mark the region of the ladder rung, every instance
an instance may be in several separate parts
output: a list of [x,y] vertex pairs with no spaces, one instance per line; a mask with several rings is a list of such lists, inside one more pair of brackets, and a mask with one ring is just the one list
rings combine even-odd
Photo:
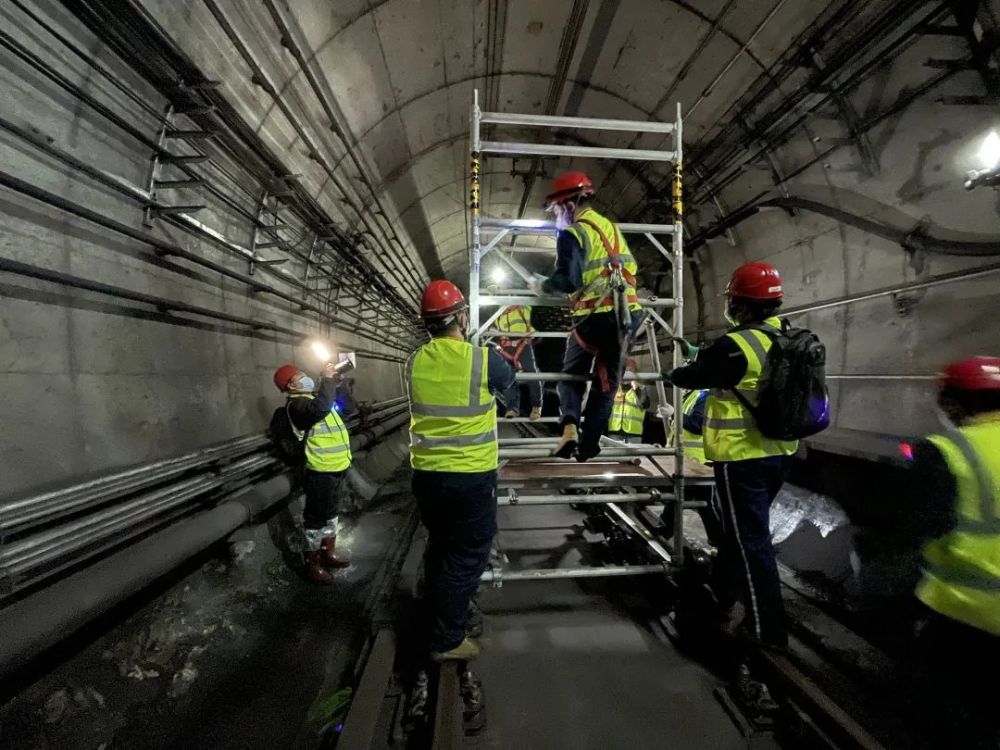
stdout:
[[534,127],[558,127],[652,133],[671,133],[675,128],[674,123],[623,120],[615,119],[556,116],[491,112],[481,112],[480,123],[486,123],[533,126]]
[[[531,373],[519,372],[515,375],[517,382],[588,382],[593,379],[593,375],[577,375],[560,372],[537,372]],[[643,382],[658,382],[666,380],[665,376],[661,373],[655,372],[640,372],[633,375],[628,379]]]
[[[548,234],[557,232],[556,225],[552,222],[528,219],[511,219],[484,217],[480,219],[480,227],[490,229],[507,229],[514,233],[539,233]],[[640,234],[644,233],[663,234],[672,234],[676,231],[674,224],[618,223],[617,225],[622,232],[628,234]]]
[[555,424],[559,423],[560,419],[559,417],[543,417],[536,419],[531,419],[528,417],[518,417],[514,418],[498,418],[498,423],[527,424]]
[[481,336],[494,337],[523,338],[566,338],[571,332],[563,331],[537,331],[530,333],[513,333],[492,329],[484,332]]
[[275,241],[271,241],[259,242],[254,245],[258,249],[265,249],[277,247],[285,247],[288,243],[283,240],[279,240]]
[[575,157],[585,157],[665,162],[673,162],[677,154],[673,151],[667,151],[621,148],[593,147],[565,145],[490,141],[481,141],[480,152],[508,155]]
[[560,579],[615,577],[655,574],[663,574],[669,572],[668,566],[661,564],[648,564],[646,565],[636,565],[534,569],[527,569],[507,571],[493,569],[485,571],[481,576],[480,580],[498,585],[509,582],[518,581]]
[[579,495],[575,494],[521,495],[516,492],[509,490],[506,497],[498,496],[498,505],[510,506],[539,505],[596,504],[669,501],[675,497],[668,493],[600,494]]
[[[480,296],[479,303],[481,307],[507,305],[530,305],[560,307],[570,306],[571,301],[567,295],[537,295],[524,290],[513,290],[520,293],[496,295],[489,294],[487,290],[480,290]],[[639,298],[639,304],[650,307],[671,308],[675,305],[673,298]]]
[[[629,448],[603,448],[599,454],[600,459],[613,458],[635,458],[643,456],[668,456],[676,454],[676,450],[672,448],[662,448],[651,446],[638,446]],[[499,448],[499,459],[509,459],[552,458],[551,449],[547,448],[521,447]]]

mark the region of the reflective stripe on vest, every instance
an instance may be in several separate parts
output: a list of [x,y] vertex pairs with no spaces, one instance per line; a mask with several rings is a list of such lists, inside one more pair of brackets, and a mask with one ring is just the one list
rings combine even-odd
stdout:
[[638,398],[634,390],[630,388],[626,389],[619,388],[615,395],[611,415],[609,419],[609,432],[622,432],[629,435],[642,435],[645,412],[638,403]]
[[[703,439],[706,459],[713,461],[737,461],[771,456],[792,455],[797,449],[799,441],[783,441],[767,438],[758,430],[751,414],[731,391],[724,389],[712,389],[709,393],[705,411]],[[767,353],[773,342],[767,334],[755,329],[739,329],[726,333],[737,344],[747,361],[747,370],[735,388],[752,404],[757,400],[756,391]],[[780,330],[781,320],[773,316],[764,323]]]
[[[324,419],[316,424],[304,434],[293,427],[295,434],[304,440],[304,445],[307,468],[316,472],[329,473],[343,471],[350,467],[352,459],[350,447],[350,435],[339,414],[335,410],[331,410]],[[305,398],[311,400],[315,397],[311,394],[294,395],[290,398]]]
[[942,455],[956,483],[955,527],[946,534],[924,546],[924,574],[915,593],[928,607],[949,618],[1000,636],[1000,412],[983,421],[976,421],[948,434],[929,438]]
[[535,331],[530,322],[531,306],[510,306],[497,318],[497,329],[504,332],[511,333],[527,333]]
[[[577,217],[577,221],[565,230],[576,238],[584,254],[584,265],[582,277],[583,290],[573,307],[573,315],[578,316],[587,315],[592,311],[596,313],[612,311],[614,307],[609,291],[610,270],[608,266],[613,248],[617,245],[617,259],[626,283],[626,293],[630,311],[641,310],[635,287],[635,277],[638,271],[637,265],[621,232],[616,225],[591,208],[587,208]],[[610,246],[606,246],[605,238]]]
[[488,349],[442,336],[434,339],[414,352],[407,364],[407,387],[410,404],[410,445],[411,467],[422,470],[466,473],[490,471],[498,466],[496,403],[488,388]]
[[[702,464],[706,462],[703,436],[690,431],[682,426],[682,441],[684,449],[684,455]],[[682,416],[689,416],[693,413],[704,390],[694,390],[685,395],[682,405]]]

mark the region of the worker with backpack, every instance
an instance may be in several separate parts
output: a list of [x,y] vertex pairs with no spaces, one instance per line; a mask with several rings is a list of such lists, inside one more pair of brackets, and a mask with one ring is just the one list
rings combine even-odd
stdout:
[[829,401],[825,383],[825,347],[811,331],[793,328],[776,316],[784,295],[779,271],[770,264],[752,261],[735,270],[726,290],[726,317],[732,327],[703,351],[681,340],[685,355],[693,361],[668,373],[673,385],[687,389],[710,388],[705,410],[703,438],[705,458],[713,463],[724,533],[717,562],[721,569],[715,592],[722,610],[731,618],[741,599],[745,614],[743,624],[752,639],[769,646],[786,647],[788,638],[776,560],[769,525],[769,509],[787,476],[799,439],[820,431],[829,425]]

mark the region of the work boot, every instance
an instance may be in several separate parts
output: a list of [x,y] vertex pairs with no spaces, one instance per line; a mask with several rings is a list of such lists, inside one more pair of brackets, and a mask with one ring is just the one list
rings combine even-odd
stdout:
[[599,455],[601,451],[601,446],[584,444],[580,444],[576,452],[575,457],[578,462],[584,462]]
[[329,585],[334,583],[335,579],[331,571],[326,565],[324,559],[324,553],[321,549],[304,553],[305,572],[307,577],[310,582],[320,585]]
[[504,418],[515,418],[519,416],[519,414],[516,410],[509,409],[504,413]]
[[465,661],[473,659],[479,655],[480,651],[479,647],[470,638],[466,637],[456,647],[444,652],[432,652],[431,657],[434,662],[439,663],[447,661]]
[[553,452],[553,456],[567,459],[573,457],[578,445],[579,439],[579,433],[576,425],[572,423],[567,423],[563,428],[563,433]]
[[478,638],[483,634],[484,628],[484,620],[482,612],[474,600],[470,600],[468,608],[468,616],[465,631],[467,637],[474,638]]
[[541,418],[541,406],[532,407],[529,415],[529,419],[533,420],[537,420]]
[[350,559],[336,554],[336,534],[327,536],[322,539],[320,551],[322,555],[323,564],[328,568],[335,569],[342,569],[350,566]]

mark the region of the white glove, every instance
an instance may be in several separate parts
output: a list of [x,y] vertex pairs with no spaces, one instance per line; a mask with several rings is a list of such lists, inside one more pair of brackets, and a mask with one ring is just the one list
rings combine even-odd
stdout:
[[529,290],[536,294],[542,294],[542,285],[547,279],[547,277],[541,274],[533,273],[528,285]]
[[668,419],[672,417],[674,413],[674,409],[672,405],[668,404],[665,404],[657,406],[656,413],[658,418],[664,419],[664,418]]

